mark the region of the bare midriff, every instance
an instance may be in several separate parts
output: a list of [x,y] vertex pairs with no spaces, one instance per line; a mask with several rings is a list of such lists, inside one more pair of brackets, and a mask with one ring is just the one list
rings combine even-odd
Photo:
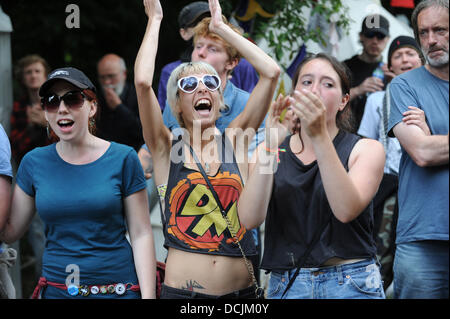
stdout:
[[242,256],[235,257],[196,253],[184,251],[173,248],[169,248],[166,264],[166,271],[164,284],[174,288],[192,290],[201,293],[213,295],[222,295],[251,286],[252,281]]

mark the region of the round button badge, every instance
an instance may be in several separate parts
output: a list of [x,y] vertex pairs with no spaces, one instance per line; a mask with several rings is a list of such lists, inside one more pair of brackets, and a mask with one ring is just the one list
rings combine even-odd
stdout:
[[99,293],[100,291],[99,287],[97,286],[92,286],[90,290],[91,294],[95,295]]
[[90,290],[88,286],[86,285],[84,285],[80,287],[79,290],[80,294],[85,297],[86,297],[90,294]]
[[116,294],[121,295],[122,295],[126,292],[126,288],[124,284],[120,283],[115,286],[115,290]]
[[111,294],[115,292],[115,286],[113,285],[108,285],[107,289],[108,293],[112,293]]
[[79,291],[78,287],[75,285],[72,284],[67,287],[67,289],[68,293],[72,296],[74,296],[78,295]]

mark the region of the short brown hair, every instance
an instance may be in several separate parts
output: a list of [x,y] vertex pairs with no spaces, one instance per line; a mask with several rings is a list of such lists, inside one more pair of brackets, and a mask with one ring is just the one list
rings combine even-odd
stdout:
[[[214,33],[209,30],[209,25],[211,20],[210,16],[202,20],[198,23],[194,29],[194,36],[193,40],[194,46],[197,41],[199,37],[208,37],[213,39],[223,44],[229,57],[229,60],[236,60],[234,59],[240,60],[241,56],[237,50],[230,44],[218,35]],[[242,35],[242,33],[237,27],[230,23],[228,21],[225,16],[222,16],[225,23],[234,31],[240,35]]]
[[46,78],[50,70],[50,68],[46,60],[39,55],[35,54],[31,54],[23,57],[18,61],[14,71],[15,76],[18,81],[23,85],[23,72],[25,68],[32,64],[36,63],[40,63],[44,66],[45,74]]

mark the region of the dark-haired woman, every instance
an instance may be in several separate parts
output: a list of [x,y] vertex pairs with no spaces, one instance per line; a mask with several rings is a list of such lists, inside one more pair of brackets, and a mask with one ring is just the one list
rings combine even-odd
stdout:
[[[92,134],[93,120],[97,110],[95,88],[83,72],[73,68],[61,68],[50,73],[48,79],[41,87],[39,92],[48,126],[58,138],[58,142],[45,147],[38,147],[25,155],[18,170],[9,219],[4,229],[0,230],[0,241],[13,242],[20,238],[28,227],[36,208],[45,224],[47,242],[44,254],[42,275],[33,297],[54,298],[155,298],[155,259],[152,233],[149,219],[145,179],[136,152],[130,147],[100,139]],[[128,229],[130,242],[125,238]]]
[[[372,199],[382,178],[385,155],[381,144],[375,140],[363,139],[344,130],[346,106],[349,100],[350,83],[347,68],[331,57],[323,53],[307,59],[300,65],[295,77],[293,96],[278,100],[274,103],[266,129],[266,144],[260,146],[255,156],[259,157],[250,169],[254,178],[250,179],[241,197],[240,208],[248,213],[249,218],[244,221],[248,228],[261,224],[267,213],[264,255],[261,268],[271,271],[268,293],[268,298],[385,298],[378,268],[375,259],[376,249],[373,237]],[[300,120],[300,132],[286,137],[286,127],[279,122],[281,111],[290,105]],[[278,164],[273,174],[268,173],[266,165],[270,162]],[[292,286],[283,294],[292,279]],[[299,274],[295,276],[296,270],[300,265]]]

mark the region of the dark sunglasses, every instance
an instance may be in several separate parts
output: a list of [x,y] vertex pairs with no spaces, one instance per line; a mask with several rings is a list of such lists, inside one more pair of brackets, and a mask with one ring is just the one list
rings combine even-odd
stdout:
[[385,38],[387,36],[379,32],[369,32],[363,35],[366,36],[364,37],[371,39],[375,37],[379,40],[381,40]]
[[200,80],[203,83],[208,90],[213,91],[217,90],[220,86],[221,82],[219,77],[215,75],[202,75],[204,76],[200,78],[195,76],[190,76],[184,77],[178,80],[177,84],[179,89],[186,93],[190,93],[194,92],[197,88],[199,84]]
[[45,96],[41,98],[41,104],[44,110],[51,112],[56,112],[59,108],[61,101],[64,101],[64,104],[70,109],[76,109],[81,108],[84,103],[86,97],[83,92],[79,91],[71,91],[61,96],[56,95],[58,94],[52,94]]

